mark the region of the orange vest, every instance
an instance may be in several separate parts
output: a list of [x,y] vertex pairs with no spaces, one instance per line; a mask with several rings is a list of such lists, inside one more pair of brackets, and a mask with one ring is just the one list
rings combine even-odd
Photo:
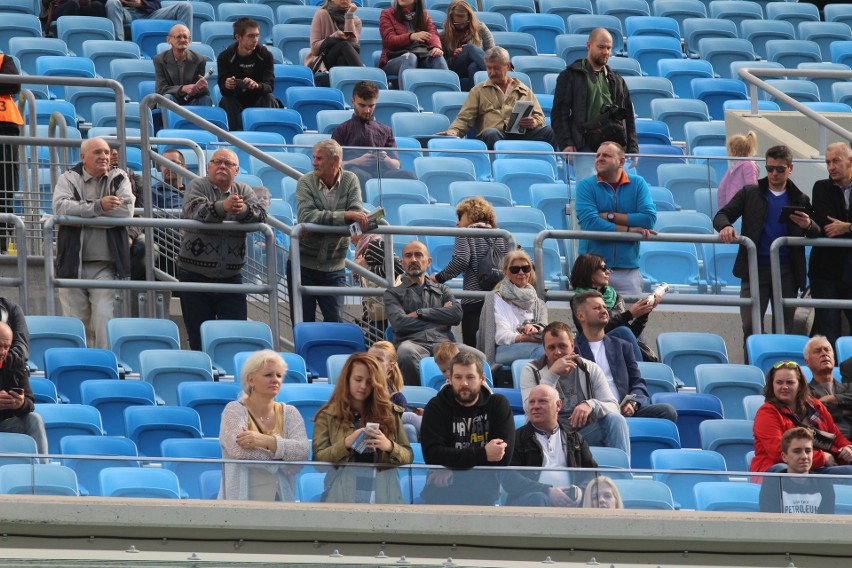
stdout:
[[[0,95],[0,122],[12,123],[19,125],[23,125],[24,121],[14,100],[11,95]],[[0,68],[2,66],[5,56],[0,53]]]

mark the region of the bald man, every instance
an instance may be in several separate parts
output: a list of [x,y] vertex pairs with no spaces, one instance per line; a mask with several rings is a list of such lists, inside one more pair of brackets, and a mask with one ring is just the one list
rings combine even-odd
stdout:
[[[54,189],[53,210],[55,214],[90,218],[101,217],[130,218],[133,214],[135,201],[128,173],[110,164],[110,147],[102,137],[85,140],[81,147],[81,162],[61,175]],[[57,242],[56,273],[58,278],[93,280],[113,280],[130,278],[130,260],[128,230],[125,226],[109,227],[84,227],[64,224],[59,227]],[[79,318],[85,325],[87,341],[90,347],[108,349],[106,330],[107,322],[112,318],[116,291],[112,289],[59,288],[59,297],[63,315]]]
[[[455,342],[451,327],[461,323],[462,310],[449,288],[426,277],[426,273],[432,261],[427,246],[419,241],[412,241],[404,247],[402,255],[402,266],[406,276],[400,286],[387,289],[384,294],[385,312],[394,332],[398,356],[398,363],[406,385],[420,385],[419,364],[423,357],[431,356],[436,345],[443,342]],[[459,343],[458,349],[476,353],[485,361],[485,355],[473,348]]]
[[47,453],[47,441],[42,418],[33,412],[34,408],[34,397],[28,380],[29,374],[25,359],[11,347],[15,339],[12,328],[6,323],[0,321],[0,432],[17,433],[29,435],[35,440],[38,453]]
[[[245,223],[263,223],[267,216],[250,186],[234,180],[240,168],[237,155],[229,149],[219,149],[214,152],[208,163],[207,177],[194,179],[186,190],[183,207],[183,218],[214,224],[230,221]],[[217,230],[215,226],[209,230],[187,229],[183,231],[178,259],[178,279],[182,282],[242,284],[241,271],[246,259],[246,233]],[[201,350],[200,326],[205,321],[218,319],[229,320],[247,320],[247,306],[246,295],[242,293],[192,292],[182,291],[181,296],[181,307],[191,350]]]
[[[639,151],[635,125],[633,105],[624,79],[607,65],[612,52],[613,42],[611,34],[605,28],[597,28],[590,33],[587,43],[587,57],[575,61],[559,74],[555,90],[551,121],[558,147],[565,152],[595,152],[603,141],[614,141],[620,144],[629,155]],[[575,163],[575,175],[578,180],[593,174],[594,159],[583,157],[579,173]],[[596,120],[606,122],[606,127],[589,123]],[[603,118],[602,116],[609,108],[614,112]]]
[[153,59],[156,82],[156,92],[180,105],[211,106],[212,102],[209,92],[208,83],[205,76],[206,60],[203,56],[189,49],[191,41],[191,33],[188,27],[182,24],[175,24],[170,30],[166,40],[171,49],[158,53]]

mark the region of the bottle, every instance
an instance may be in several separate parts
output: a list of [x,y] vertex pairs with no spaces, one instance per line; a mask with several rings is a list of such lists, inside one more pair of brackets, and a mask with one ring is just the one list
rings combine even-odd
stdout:
[[16,246],[14,241],[9,241],[8,243],[7,250],[7,254],[12,255],[17,255],[17,251]]

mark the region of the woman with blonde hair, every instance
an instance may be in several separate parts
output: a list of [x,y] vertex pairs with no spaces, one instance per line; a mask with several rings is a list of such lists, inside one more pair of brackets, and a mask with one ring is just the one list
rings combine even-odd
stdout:
[[402,420],[409,442],[415,442],[419,441],[419,435],[422,419],[422,409],[411,408],[406,398],[402,392],[404,385],[403,378],[397,362],[398,358],[396,348],[390,341],[377,341],[369,348],[368,354],[374,356],[387,375],[387,386],[390,396],[391,403],[403,408]]
[[485,70],[485,51],[495,46],[492,34],[485,24],[480,22],[471,6],[463,0],[457,0],[448,5],[446,22],[440,36],[446,61],[449,68],[457,73],[461,81],[463,90],[469,90],[473,85],[474,74],[478,71]]
[[[739,191],[745,186],[757,184],[759,173],[758,165],[752,160],[737,160],[730,162],[730,166],[719,183],[717,197],[718,209],[724,207],[733,197]],[[757,147],[756,135],[752,130],[744,135],[735,135],[728,138],[726,144],[728,155],[734,157],[751,157],[756,155]]]
[[598,476],[590,481],[586,488],[583,503],[584,508],[624,509],[624,505],[618,489],[612,479],[606,476]]
[[[401,415],[404,409],[391,403],[386,384],[387,378],[376,358],[365,353],[354,353],[346,362],[329,400],[317,413],[313,435],[313,460],[320,462],[368,464],[405,465],[412,462],[413,452],[402,426]],[[402,497],[396,471],[387,468],[343,467],[327,472],[324,483],[323,501],[335,502],[401,503]]]
[[[275,401],[287,369],[286,363],[279,354],[271,350],[262,350],[250,355],[242,366],[240,380],[242,391],[239,400],[228,403],[223,410],[219,438],[223,456],[225,460],[290,461],[303,461],[308,459],[308,439],[302,417],[295,407]],[[276,500],[291,501],[295,499],[294,475],[289,475],[277,465],[264,466],[260,465],[245,466],[234,463],[224,463],[219,499]]]
[[480,321],[480,341],[478,348],[486,354],[487,360],[503,365],[511,365],[516,359],[536,359],[544,354],[541,331],[548,322],[548,314],[546,305],[537,295],[535,284],[536,275],[533,264],[528,254],[522,249],[506,252],[503,261],[503,270],[504,278],[486,298]]
[[[492,245],[502,256],[508,251],[508,243],[501,237],[455,237],[452,259],[442,271],[431,276],[432,281],[443,283],[454,278],[463,272],[463,291],[487,291],[480,284],[478,276],[479,263],[484,259]],[[483,198],[478,196],[465,199],[457,205],[456,212],[458,218],[457,227],[464,228],[478,228],[489,229],[496,228],[496,214],[492,205]],[[462,325],[463,344],[474,347],[477,343],[476,337],[484,301],[470,298],[461,299],[463,312]]]

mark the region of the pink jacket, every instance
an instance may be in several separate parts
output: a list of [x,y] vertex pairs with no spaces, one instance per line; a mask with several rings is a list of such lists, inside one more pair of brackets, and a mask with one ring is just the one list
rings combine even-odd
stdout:
[[758,171],[758,167],[754,161],[748,160],[743,160],[737,162],[733,168],[729,168],[718,185],[717,202],[720,209],[724,207],[733,197],[737,193],[746,185],[753,185],[757,183],[759,175]]
[[[398,21],[395,16],[395,8],[388,8],[381,13],[379,27],[382,40],[382,51],[379,63],[380,68],[385,66],[389,59],[388,52],[400,50],[404,49],[411,45],[410,34],[407,23]],[[435,25],[429,14],[425,12],[426,29],[430,34],[430,38],[428,44],[428,48],[441,48],[442,44]]]
[[[317,58],[320,54],[322,43],[328,38],[337,34],[339,30],[326,9],[319,9],[312,20],[310,36],[310,52],[305,59],[304,65],[311,68]],[[362,27],[362,22],[357,16],[354,16],[355,42],[359,40]],[[326,71],[324,64],[320,66],[320,71]]]

